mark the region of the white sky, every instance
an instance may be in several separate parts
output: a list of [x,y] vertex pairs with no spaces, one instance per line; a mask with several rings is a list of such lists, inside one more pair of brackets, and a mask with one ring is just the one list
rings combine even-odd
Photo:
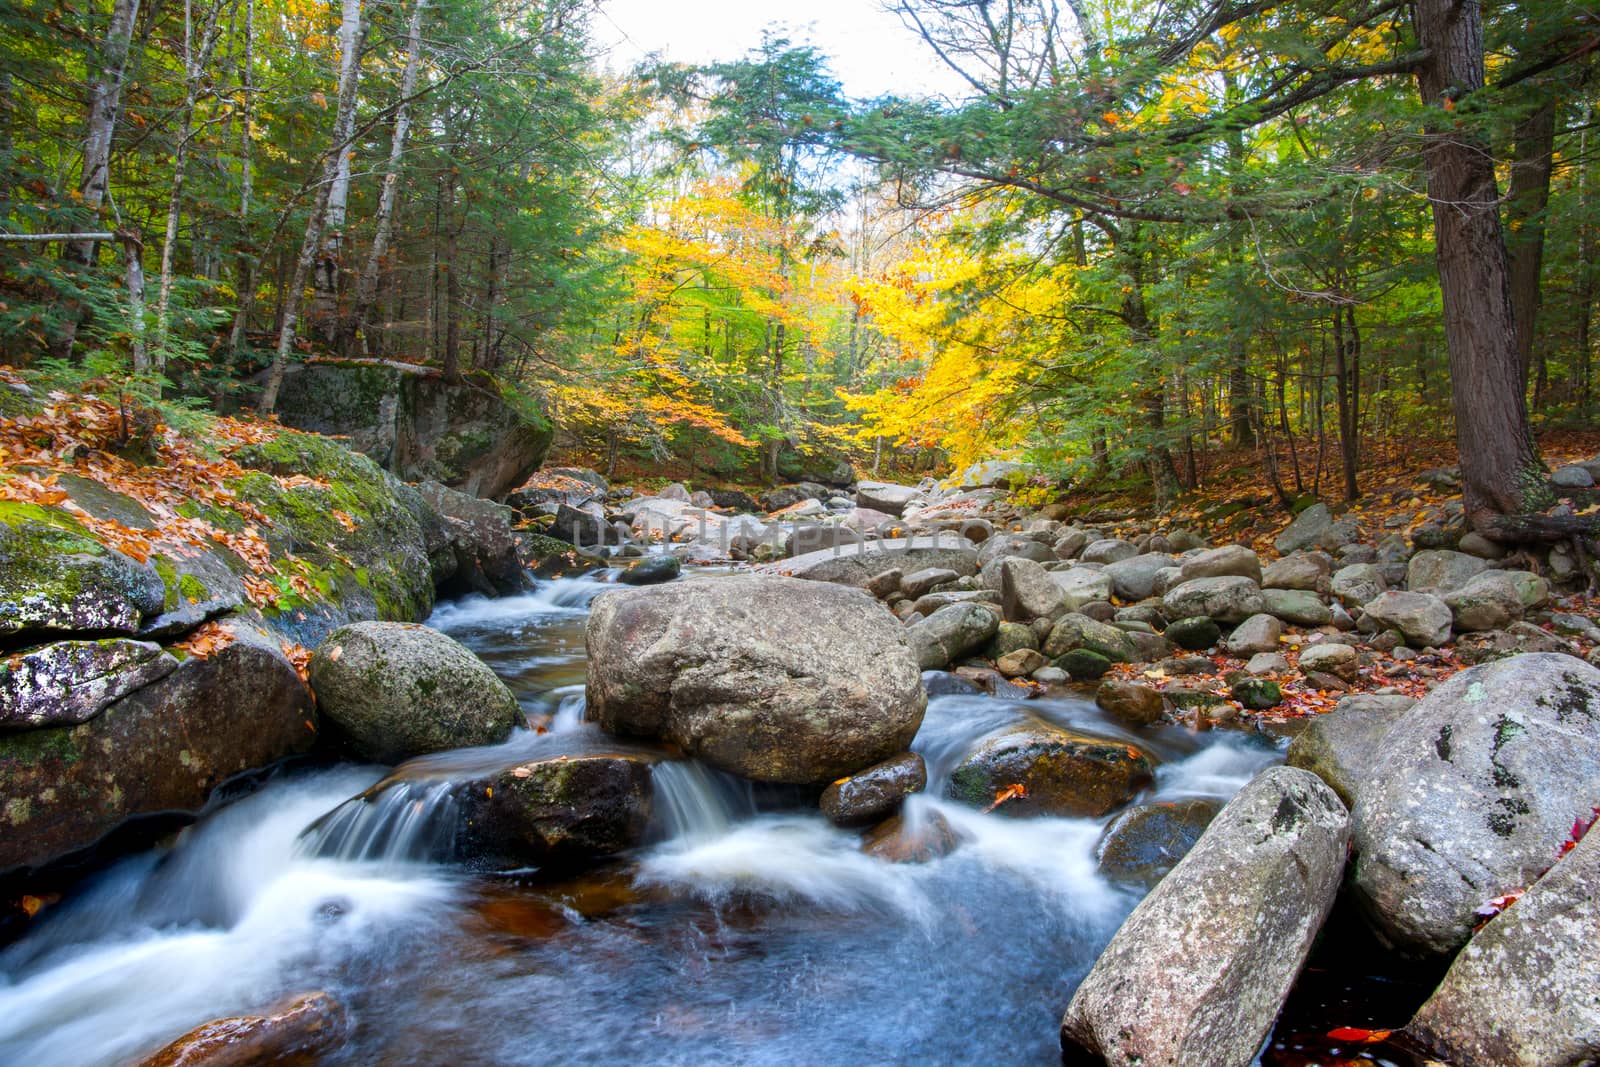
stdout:
[[738,58],[760,43],[762,30],[772,26],[797,43],[811,44],[830,58],[830,68],[850,97],[869,98],[893,93],[902,96],[959,94],[963,84],[897,17],[879,9],[875,0],[605,0],[591,24],[596,45],[610,51],[603,63],[621,72],[652,52],[674,62],[697,63]]

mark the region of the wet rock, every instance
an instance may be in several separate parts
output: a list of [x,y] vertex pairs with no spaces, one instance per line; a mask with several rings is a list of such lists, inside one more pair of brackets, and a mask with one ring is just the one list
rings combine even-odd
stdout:
[[1600,671],[1569,657],[1532,653],[1463,671],[1440,685],[1387,732],[1357,793],[1354,821],[1357,858],[1353,882],[1358,899],[1383,938],[1406,951],[1436,956],[1455,952],[1472,934],[1475,910],[1486,901],[1530,884],[1551,862],[1578,819],[1588,819],[1600,773]]
[[1486,570],[1488,566],[1486,561],[1478,557],[1446,549],[1428,549],[1413,556],[1408,566],[1407,589],[1414,593],[1423,593],[1441,596],[1464,586],[1470,579]]
[[0,637],[11,639],[24,636],[44,638],[67,633],[137,633],[145,616],[161,612],[166,587],[155,570],[99,543],[64,513],[10,501],[0,501]]
[[1263,612],[1265,607],[1259,586],[1249,578],[1237,576],[1198,578],[1185,581],[1167,591],[1163,597],[1163,609],[1169,618],[1179,619],[1203,615],[1219,622],[1238,623],[1252,615]]
[[1586,1067],[1600,1060],[1600,1005],[1594,994],[1600,987],[1600,900],[1594,889],[1600,882],[1600,833],[1592,832],[1518,900],[1474,935],[1455,959],[1446,976],[1406,1029],[1424,1045],[1458,1067]]
[[1264,588],[1290,589],[1316,591],[1329,577],[1329,566],[1326,558],[1317,554],[1303,553],[1286,557],[1272,562],[1264,569],[1261,582]]
[[1271,613],[1254,615],[1240,623],[1226,640],[1226,649],[1233,656],[1247,656],[1257,653],[1277,651],[1284,630],[1282,623]]
[[1074,650],[1083,649],[1094,652],[1113,662],[1131,662],[1136,654],[1131,635],[1120,629],[1097,621],[1085,615],[1073,613],[1063,616],[1057,621],[1042,645],[1042,650],[1046,657],[1054,659]]
[[929,699],[947,696],[974,696],[983,694],[983,689],[972,681],[952,672],[940,670],[931,670],[922,672],[922,684]]
[[1301,590],[1266,589],[1261,594],[1266,613],[1294,625],[1309,627],[1328,625],[1332,620],[1332,612],[1315,593]]
[[747,574],[602,593],[595,601],[588,625],[588,707],[603,729],[613,734],[662,738],[716,767],[756,781],[824,784],[905,751],[921,723],[925,702],[918,664],[905,628],[870,595],[838,585]]
[[1212,648],[1221,640],[1221,629],[1213,619],[1204,615],[1176,618],[1164,631],[1164,636],[1180,648],[1191,651],[1200,651]]
[[653,811],[652,759],[641,755],[599,753],[573,755],[528,762],[462,785],[455,790],[465,846],[475,857],[487,856],[517,864],[579,861],[617,853],[642,843]]
[[1335,572],[1331,581],[1331,592],[1342,604],[1352,609],[1368,603],[1387,590],[1388,584],[1379,568],[1372,564],[1352,564]]
[[121,698],[85,723],[0,735],[0,870],[36,865],[89,846],[125,820],[143,814],[199,811],[215,787],[232,776],[308,749],[316,741],[316,718],[309,693],[278,644],[260,625],[234,617],[218,624],[231,641],[205,658],[186,657],[172,673]]
[[1182,561],[1180,568],[1182,581],[1186,582],[1195,579],[1234,576],[1247,578],[1259,585],[1262,578],[1262,570],[1259,558],[1255,552],[1241,545],[1228,545],[1203,551]]
[[1364,695],[1342,698],[1333,711],[1313,717],[1291,744],[1287,756],[1287,764],[1315,773],[1332,788],[1348,806],[1353,806],[1361,778],[1376,759],[1382,739],[1391,727],[1415,705],[1416,701],[1408,696]]
[[862,851],[886,862],[919,864],[931,862],[955,851],[962,839],[944,817],[935,812],[925,812],[913,817],[894,815],[872,830],[863,841]]
[[451,637],[417,624],[368,622],[352,624],[334,631],[316,651],[310,663],[310,680],[324,717],[336,726],[357,753],[374,761],[392,764],[419,755],[467,746],[494,744],[507,739],[521,715],[513,694],[488,666]]
[[1102,682],[1096,693],[1096,703],[1107,714],[1130,725],[1145,726],[1160,721],[1164,715],[1165,703],[1161,693],[1153,688],[1135,683],[1116,681]]
[[1175,565],[1177,557],[1168,554],[1151,552],[1134,556],[1106,565],[1102,573],[1110,579],[1113,593],[1122,600],[1131,601],[1143,600],[1154,595],[1157,574],[1162,570]]
[[1081,647],[1068,652],[1055,659],[1053,666],[1067,675],[1072,681],[1094,681],[1100,679],[1110,670],[1111,661],[1100,653]]
[[320,1061],[321,1055],[343,1044],[351,1025],[345,1007],[330,993],[316,992],[283,999],[259,1014],[218,1019],[195,1028],[138,1063],[140,1067],[310,1067]]
[[1125,743],[1101,739],[1040,724],[1019,726],[984,740],[952,773],[945,793],[952,799],[985,809],[1009,786],[1022,785],[1028,794],[1004,801],[995,811],[1013,816],[1043,815],[1093,817],[1103,815],[1133,800],[1153,778],[1153,764],[1145,754]]
[[891,568],[899,568],[903,574],[934,567],[952,570],[961,575],[975,574],[978,568],[978,550],[954,535],[881,541],[836,551],[829,549],[805,554],[760,568],[765,573],[863,588],[875,576]]
[[823,791],[820,801],[821,810],[830,821],[839,826],[864,826],[880,822],[897,813],[906,797],[925,788],[927,779],[924,761],[920,755],[907,752],[832,783]]
[[89,720],[111,704],[134,691],[174,672],[179,662],[157,644],[120,639],[92,641],[63,641],[37,648],[0,660],[0,731],[5,731],[78,724]]
[[924,670],[942,668],[978,649],[996,635],[1000,621],[1000,615],[991,607],[978,602],[951,603],[934,611],[931,615],[907,628],[906,638],[916,657],[919,667]]
[[1254,1061],[1334,901],[1342,873],[1348,835],[1348,819],[1342,803],[1313,774],[1281,766],[1261,773],[1224,807],[1191,850],[1133,911],[1077,990],[1062,1020],[1062,1048],[1098,1054],[1112,1067],[1225,1067]]
[[659,554],[646,557],[619,575],[618,582],[629,585],[648,585],[672,581],[681,574],[682,562],[677,556],[666,554]]
[[1380,627],[1397,630],[1413,648],[1439,647],[1450,639],[1452,618],[1451,609],[1439,598],[1426,593],[1391,591],[1382,594],[1364,606],[1365,615]]
[[1147,887],[1154,886],[1191,850],[1221,808],[1219,800],[1197,799],[1136,805],[1117,815],[1106,827],[1095,850],[1100,874],[1112,880]]
[[1345,682],[1353,681],[1357,677],[1359,669],[1359,656],[1355,648],[1346,644],[1330,641],[1323,641],[1305,648],[1300,654],[1298,662],[1301,673],[1308,675],[1322,673],[1331,675]]
[[1235,681],[1230,688],[1231,696],[1248,710],[1267,710],[1282,703],[1283,697],[1278,683],[1264,678],[1248,677]]

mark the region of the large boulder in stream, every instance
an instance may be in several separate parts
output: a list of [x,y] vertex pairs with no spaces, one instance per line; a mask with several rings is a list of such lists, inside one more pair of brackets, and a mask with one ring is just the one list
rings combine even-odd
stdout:
[[595,600],[587,627],[589,712],[613,735],[662,738],[713,766],[752,780],[823,785],[905,751],[920,725],[926,702],[917,662],[902,625],[868,593],[834,584],[747,574],[686,581],[604,593]]
[[1190,851],[1131,913],[1073,996],[1062,1021],[1061,1036],[1066,1063],[1104,1063],[1114,1067],[1240,1067],[1254,1061],[1333,904],[1344,869],[1349,817],[1337,797],[1314,774],[1281,766],[1259,774],[1224,807]]
[[493,744],[505,740],[521,717],[515,697],[487,665],[454,639],[420,624],[363,622],[336,629],[316,651],[310,662],[310,681],[325,719],[337,727],[360,756],[383,763],[396,763],[407,758],[453,748]]
[[1447,975],[1407,1028],[1415,1038],[1457,1067],[1586,1067],[1600,1061],[1600,915],[1600,831],[1593,831],[1513,904],[1476,933],[1452,963]]
[[216,787],[234,775],[309,749],[318,735],[310,694],[272,636],[245,618],[233,618],[220,623],[207,654],[186,653],[170,673],[114,701],[86,722],[0,735],[0,870],[37,865],[89,846],[129,818],[141,815],[198,811]]
[[1360,784],[1354,809],[1354,892],[1380,935],[1393,946],[1418,955],[1444,956],[1464,946],[1478,921],[1476,912],[1485,902],[1528,886],[1553,862],[1577,821],[1589,819],[1600,794],[1600,671],[1573,657],[1545,653],[1521,655],[1462,671],[1435,689],[1388,730]]

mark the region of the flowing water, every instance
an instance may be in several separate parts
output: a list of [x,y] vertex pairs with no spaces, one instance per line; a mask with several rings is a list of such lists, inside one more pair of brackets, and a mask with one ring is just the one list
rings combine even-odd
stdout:
[[477,873],[456,862],[450,782],[536,757],[618,747],[583,720],[583,626],[589,600],[606,585],[598,578],[550,580],[525,596],[444,604],[430,621],[475,649],[515,690],[532,726],[503,745],[428,756],[395,770],[355,767],[286,774],[193,825],[168,846],[125,861],[87,882],[0,956],[0,1064],[120,1064],[211,1018],[259,1009],[282,995],[328,989],[350,1008],[353,1035],[327,1064],[617,1064],[1058,1063],[1057,1023],[1071,991],[1137,898],[1096,874],[1094,854],[1102,820],[990,816],[938,799],[940,784],[963,754],[987,734],[1033,718],[1137,742],[1162,760],[1153,797],[1229,796],[1280,751],[1238,734],[1193,735],[1177,728],[1131,735],[1081,699],[1010,700],[965,695],[935,699],[913,747],[929,762],[930,790],[908,802],[908,821],[941,816],[964,843],[947,857],[921,865],[892,865],[861,853],[859,835],[836,829],[786,791],[761,790],[690,761],[656,764],[656,819],[649,846],[579,877],[556,878],[536,871]]

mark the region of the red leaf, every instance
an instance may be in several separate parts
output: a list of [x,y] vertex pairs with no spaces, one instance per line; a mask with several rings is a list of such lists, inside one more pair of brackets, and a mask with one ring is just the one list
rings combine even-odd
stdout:
[[1387,1040],[1392,1034],[1392,1030],[1372,1030],[1360,1028],[1340,1027],[1328,1032],[1327,1037],[1333,1040],[1347,1042],[1355,1042],[1367,1044],[1377,1043]]

